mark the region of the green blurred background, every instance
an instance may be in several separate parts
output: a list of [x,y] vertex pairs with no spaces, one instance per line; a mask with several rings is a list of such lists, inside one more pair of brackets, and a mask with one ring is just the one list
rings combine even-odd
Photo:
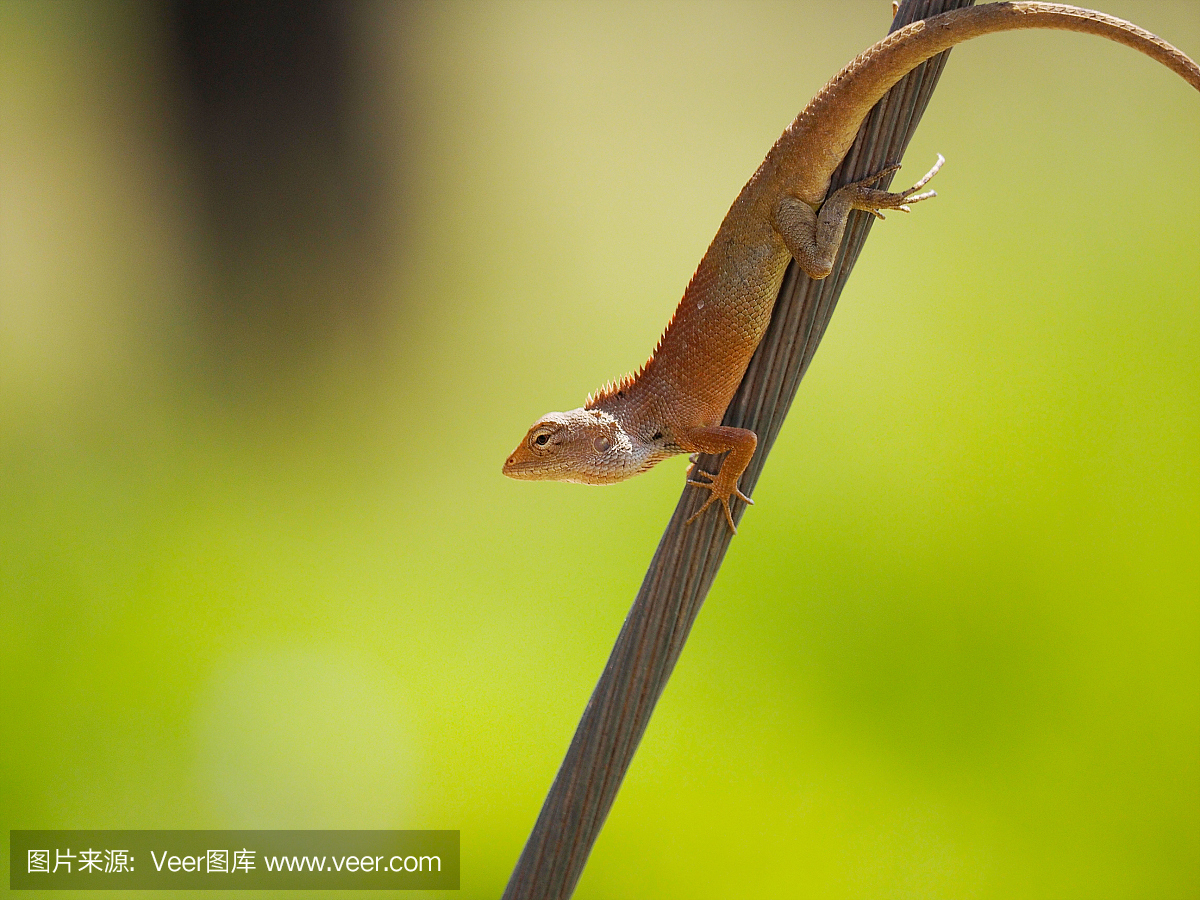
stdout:
[[[506,481],[499,465],[532,421],[643,362],[729,203],[786,123],[835,71],[888,29],[889,3],[598,4],[460,3],[251,8],[180,3],[0,3],[0,685],[0,828],[461,828],[463,898],[497,897],[504,886],[682,485],[682,459],[614,489]],[[897,184],[946,155],[937,200],[876,227],[584,875],[576,897],[1186,898],[1200,895],[1200,101],[1180,79],[1127,49],[1077,34],[991,36],[955,51]],[[1200,55],[1200,3],[1112,1],[1104,6]]]

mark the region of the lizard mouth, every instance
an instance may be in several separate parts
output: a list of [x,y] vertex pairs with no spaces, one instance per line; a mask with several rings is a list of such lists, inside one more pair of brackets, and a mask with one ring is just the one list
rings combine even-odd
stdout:
[[546,466],[545,461],[534,457],[530,454],[522,452],[522,448],[518,448],[506,460],[502,467],[502,474],[510,478],[521,480],[559,480]]
[[508,457],[502,468],[502,474],[511,478],[522,478],[523,474],[516,454]]

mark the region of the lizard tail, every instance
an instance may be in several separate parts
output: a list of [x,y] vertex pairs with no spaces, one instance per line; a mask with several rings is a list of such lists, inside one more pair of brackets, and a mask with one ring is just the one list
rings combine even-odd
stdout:
[[1092,10],[1038,2],[1000,2],[946,12],[899,29],[862,53],[833,78],[796,118],[771,153],[779,160],[798,159],[807,161],[806,171],[789,178],[797,196],[810,203],[821,203],[828,188],[828,178],[845,155],[868,112],[896,82],[921,63],[963,41],[994,32],[1034,28],[1065,30],[1097,35],[1137,50],[1172,70],[1200,91],[1200,66],[1180,50],[1155,35],[1127,21]]

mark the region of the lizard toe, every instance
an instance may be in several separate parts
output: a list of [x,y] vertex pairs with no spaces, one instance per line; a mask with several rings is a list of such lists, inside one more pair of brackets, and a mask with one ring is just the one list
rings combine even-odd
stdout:
[[685,524],[690,524],[699,517],[718,499],[718,494],[713,489],[712,485],[701,482],[690,481],[689,483],[707,489],[711,492],[709,496],[701,507],[687,519]]

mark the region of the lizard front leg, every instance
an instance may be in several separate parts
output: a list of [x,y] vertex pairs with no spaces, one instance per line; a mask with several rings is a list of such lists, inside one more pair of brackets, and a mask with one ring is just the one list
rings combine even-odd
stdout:
[[757,437],[753,431],[729,426],[712,426],[691,429],[686,434],[677,436],[678,443],[684,450],[715,454],[728,453],[716,475],[696,469],[694,465],[688,472],[708,481],[694,481],[689,476],[688,483],[709,490],[711,494],[700,509],[687,520],[688,525],[715,502],[721,502],[729,528],[736,534],[736,529],[729,504],[733,494],[752,506],[753,501],[738,489],[737,483],[753,456],[757,443]]
[[839,188],[826,198],[819,211],[798,198],[785,196],[776,207],[773,225],[793,257],[805,273],[815,279],[825,278],[831,271],[851,209],[864,210],[881,219],[881,209],[897,209],[907,212],[911,204],[937,195],[934,191],[917,193],[937,172],[945,161],[940,154],[936,163],[917,183],[903,192],[894,193],[870,187],[877,181],[899,169],[899,165],[891,165],[870,177]]

